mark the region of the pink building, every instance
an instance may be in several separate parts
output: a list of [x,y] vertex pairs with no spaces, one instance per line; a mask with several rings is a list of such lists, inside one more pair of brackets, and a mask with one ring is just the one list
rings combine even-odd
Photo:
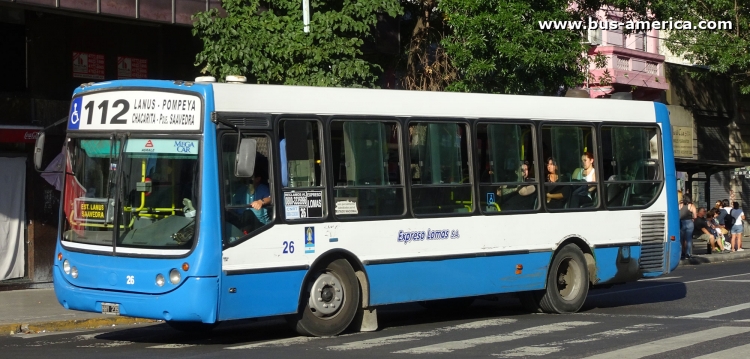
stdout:
[[[604,29],[599,28],[595,30],[588,29],[588,41],[591,45],[588,53],[593,62],[589,66],[588,80],[584,85],[588,90],[591,97],[605,97],[615,92],[631,92],[633,100],[658,100],[669,87],[665,79],[664,68],[665,56],[659,54],[659,30],[651,29],[647,31],[626,35],[621,27],[616,30]],[[605,21],[617,21],[626,22],[621,17],[620,12],[600,10],[597,14],[600,22]],[[598,69],[593,59],[597,53],[606,57],[606,66]]]

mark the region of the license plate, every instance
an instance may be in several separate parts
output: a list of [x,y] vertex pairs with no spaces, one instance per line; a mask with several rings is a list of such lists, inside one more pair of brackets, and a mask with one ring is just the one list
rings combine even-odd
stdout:
[[120,315],[120,313],[119,304],[113,303],[102,303],[102,314],[116,315]]

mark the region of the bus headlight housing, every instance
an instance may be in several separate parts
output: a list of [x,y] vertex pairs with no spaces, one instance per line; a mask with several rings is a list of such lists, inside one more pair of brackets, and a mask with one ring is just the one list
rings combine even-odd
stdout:
[[169,274],[169,278],[171,283],[175,285],[179,283],[181,278],[181,276],[178,270],[176,269],[172,269]]
[[156,282],[157,286],[161,287],[165,284],[165,280],[164,276],[160,273],[158,274],[157,274],[155,282]]
[[63,263],[63,269],[66,274],[70,274],[71,270],[71,268],[69,260],[65,259]]

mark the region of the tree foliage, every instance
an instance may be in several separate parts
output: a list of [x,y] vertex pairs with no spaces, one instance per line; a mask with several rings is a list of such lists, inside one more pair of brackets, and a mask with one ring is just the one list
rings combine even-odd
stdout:
[[227,15],[222,17],[216,9],[197,14],[194,18],[193,34],[203,41],[203,50],[196,56],[196,65],[202,67],[201,73],[213,75],[221,79],[228,75],[246,75],[253,82],[295,85],[370,87],[375,85],[380,66],[364,59],[362,49],[367,39],[371,39],[378,14],[384,13],[394,17],[401,12],[399,0],[310,0],[311,32],[303,33],[302,12],[302,2],[298,0],[222,0],[222,6]]
[[[750,0],[686,0],[682,1],[668,0],[659,0],[652,4],[654,13],[659,20],[667,20],[671,17],[673,21],[690,21],[693,30],[670,30],[666,44],[667,48],[676,55],[685,57],[689,61],[697,65],[707,66],[711,72],[728,76],[738,87],[743,94],[750,94]],[[732,28],[723,30],[695,29],[702,20],[713,21],[728,21],[732,22]]]
[[568,0],[533,1],[521,0],[441,0],[438,6],[444,13],[452,32],[442,42],[459,72],[459,79],[451,84],[448,89],[453,91],[525,94],[555,94],[562,87],[573,87],[583,83],[588,60],[585,54],[587,49],[582,43],[582,32],[574,30],[541,30],[537,22],[551,20],[581,20],[579,12],[568,10],[570,4]]

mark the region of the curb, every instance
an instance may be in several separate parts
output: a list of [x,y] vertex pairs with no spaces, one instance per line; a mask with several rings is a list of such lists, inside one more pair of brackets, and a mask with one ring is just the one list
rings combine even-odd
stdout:
[[4,336],[13,335],[19,333],[33,333],[50,332],[80,329],[93,329],[107,326],[122,325],[130,325],[135,324],[160,322],[159,320],[155,320],[139,318],[123,317],[114,317],[112,318],[99,318],[53,321],[46,322],[24,323],[0,324],[0,336]]
[[716,253],[708,255],[694,255],[692,258],[680,260],[680,265],[696,265],[729,261],[744,259],[750,258],[750,250],[746,250],[742,252],[726,253]]

